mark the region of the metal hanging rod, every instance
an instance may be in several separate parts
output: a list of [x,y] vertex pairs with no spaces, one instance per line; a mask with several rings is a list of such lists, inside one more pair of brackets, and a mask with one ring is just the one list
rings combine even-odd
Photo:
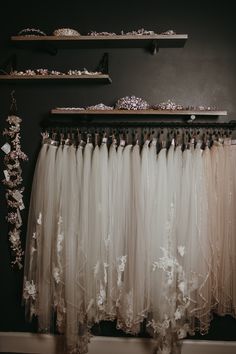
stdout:
[[105,121],[107,122],[72,121],[71,122],[65,121],[66,122],[60,121],[54,121],[48,122],[43,124],[43,128],[63,127],[70,128],[74,127],[75,128],[82,128],[80,127],[88,128],[92,128],[96,129],[101,128],[140,128],[158,127],[169,128],[186,128],[190,129],[199,128],[215,128],[236,129],[236,120],[227,122],[196,122],[192,123],[184,122],[165,122],[161,121],[149,122],[137,122],[127,121],[113,122]]

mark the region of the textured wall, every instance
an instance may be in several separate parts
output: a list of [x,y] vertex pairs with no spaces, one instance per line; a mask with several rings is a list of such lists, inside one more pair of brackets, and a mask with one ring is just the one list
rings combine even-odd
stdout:
[[[82,1],[68,0],[63,2],[55,1],[39,2],[18,1],[5,3],[0,16],[0,66],[12,53],[17,53],[18,69],[45,67],[51,69],[66,70],[74,68],[82,68],[95,69],[104,51],[103,49],[91,50],[60,50],[55,57],[43,52],[17,49],[9,42],[9,38],[23,28],[29,27],[40,28],[49,34],[56,28],[65,26],[76,28],[83,34],[91,30],[120,32],[121,28],[126,31],[141,28],[152,29],[158,32],[171,28],[180,33],[189,33],[189,39],[184,48],[172,49],[161,49],[157,55],[153,56],[141,49],[110,49],[110,72],[113,81],[112,85],[86,85],[75,83],[41,83],[43,82],[12,84],[0,83],[0,120],[1,130],[5,123],[5,119],[9,109],[11,89],[15,88],[19,114],[24,120],[22,127],[22,141],[23,149],[29,156],[29,162],[24,164],[25,204],[28,205],[33,171],[37,154],[40,146],[40,124],[48,115],[49,110],[56,106],[67,106],[88,105],[98,103],[112,104],[123,95],[134,94],[145,98],[151,103],[157,103],[170,98],[179,103],[197,105],[213,105],[229,111],[227,120],[236,119],[236,68],[235,64],[236,54],[235,40],[234,13],[227,1],[218,4],[212,1],[161,1],[157,0],[136,2],[132,1]],[[4,219],[6,213],[4,193],[1,185],[0,242],[0,273],[1,295],[0,330],[26,331],[35,327],[24,323],[24,311],[21,305],[21,294],[22,274],[13,272],[10,268],[7,238],[7,226]],[[236,324],[234,320],[217,318],[214,322],[209,338],[224,339],[236,339]],[[112,332],[107,326],[104,330],[107,335]],[[24,220],[28,217],[25,209]],[[2,153],[0,168],[2,172]],[[5,142],[1,136],[1,145]]]

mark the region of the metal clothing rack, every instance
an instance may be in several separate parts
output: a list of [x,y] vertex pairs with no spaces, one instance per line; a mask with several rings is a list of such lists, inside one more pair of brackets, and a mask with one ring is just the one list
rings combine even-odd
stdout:
[[44,128],[80,128],[94,129],[105,128],[123,129],[128,128],[171,128],[176,129],[185,128],[189,129],[200,128],[216,128],[228,129],[232,130],[236,129],[236,120],[232,120],[228,122],[190,122],[182,121],[184,122],[162,121],[109,121],[91,121],[87,120],[85,121],[79,120],[75,120],[67,121],[69,120],[62,121],[54,120],[50,120],[43,123],[42,126]]

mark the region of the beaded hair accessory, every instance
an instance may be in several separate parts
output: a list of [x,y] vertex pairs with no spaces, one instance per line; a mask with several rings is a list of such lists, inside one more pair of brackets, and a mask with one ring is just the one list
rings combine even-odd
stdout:
[[118,100],[115,106],[116,109],[125,110],[144,110],[149,109],[149,104],[143,99],[133,95],[131,96],[126,96]]
[[157,110],[185,110],[189,108],[182,106],[184,105],[177,104],[169,99],[165,102],[160,103],[152,106],[152,109]]
[[54,30],[53,35],[56,36],[80,36],[80,33],[76,30],[69,28],[61,28]]
[[23,29],[16,35],[21,36],[46,36],[46,33],[45,33],[39,29],[31,28],[25,28],[27,29]]
[[115,109],[111,106],[108,106],[102,103],[100,103],[95,105],[89,106],[87,106],[86,109],[89,110],[111,110]]
[[83,75],[93,76],[94,75],[100,75],[103,74],[99,71],[90,71],[85,68],[83,70],[79,70],[75,69],[76,70],[71,70],[71,69],[66,72],[62,72],[55,70],[51,70],[43,68],[38,68],[40,69],[30,69],[18,71],[17,70],[11,71],[10,75],[17,76],[46,76],[51,75],[51,76],[76,75],[80,76]]

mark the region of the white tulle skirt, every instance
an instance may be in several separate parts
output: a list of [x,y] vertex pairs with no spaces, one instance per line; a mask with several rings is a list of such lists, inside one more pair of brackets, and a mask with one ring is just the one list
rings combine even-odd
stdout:
[[176,339],[180,339],[198,330],[203,334],[207,332],[213,312],[223,315],[228,314],[235,316],[236,302],[236,281],[233,275],[236,268],[236,220],[235,216],[236,202],[236,146],[215,142],[211,148],[202,149],[200,143],[184,148],[171,144],[168,150],[163,147],[157,155],[156,139],[148,140],[141,147],[138,143],[125,145],[122,139],[118,147],[115,138],[109,146],[105,137],[100,146],[81,142],[78,147],[71,145],[57,145],[52,141],[45,142],[42,146],[36,166],[32,188],[28,224],[24,277],[24,291],[23,296],[28,320],[37,315],[40,331],[49,332],[56,328],[57,332],[65,334],[66,342],[65,353],[86,353],[92,325],[103,320],[117,320],[117,327],[128,333],[139,333],[141,323],[145,323],[148,332],[155,337],[158,353],[168,353],[175,350]]

